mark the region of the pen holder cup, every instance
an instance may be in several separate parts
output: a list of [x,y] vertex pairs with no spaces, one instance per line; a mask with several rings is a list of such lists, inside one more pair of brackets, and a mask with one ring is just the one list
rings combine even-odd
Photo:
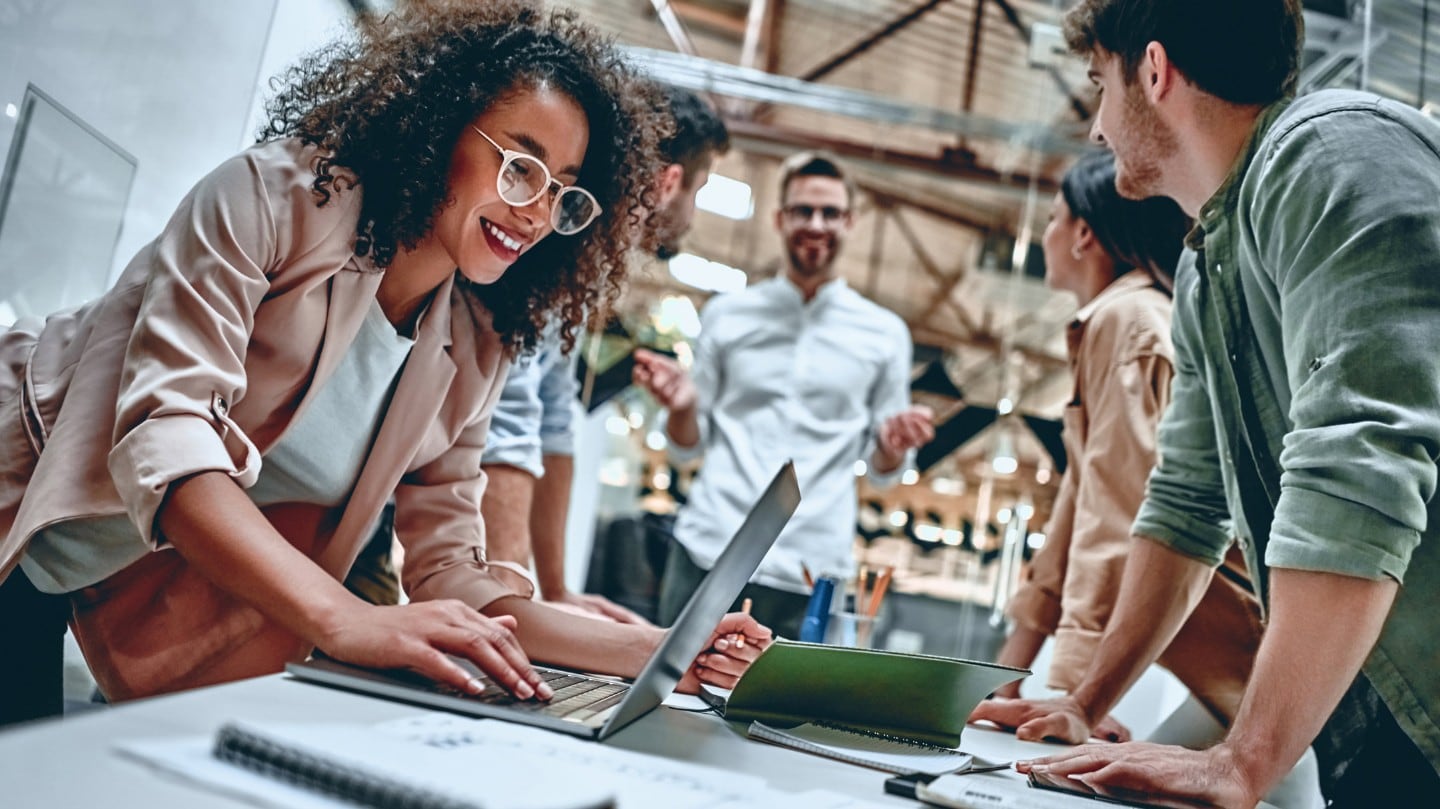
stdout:
[[826,628],[825,643],[835,645],[859,648],[872,648],[875,640],[875,631],[876,617],[865,614],[847,611],[831,613]]

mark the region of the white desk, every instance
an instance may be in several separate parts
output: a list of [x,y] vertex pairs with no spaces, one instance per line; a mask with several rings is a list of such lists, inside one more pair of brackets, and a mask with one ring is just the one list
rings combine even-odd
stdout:
[[[123,705],[0,732],[0,803],[7,807],[74,807],[78,809],[167,809],[171,807],[233,807],[241,805],[225,797],[163,779],[138,764],[115,755],[111,749],[118,740],[210,735],[227,720],[244,719],[260,722],[345,721],[372,723],[415,715],[423,709],[294,681],[282,674]],[[762,777],[771,788],[789,792],[824,789],[885,804],[916,807],[919,803],[883,794],[884,773],[744,739],[742,728],[710,715],[690,713],[662,706],[608,740],[606,745],[692,763],[722,766]],[[965,729],[963,748],[984,758],[1000,761],[1039,756],[1058,748],[1020,741],[1009,735],[974,727]],[[1078,809],[1096,809],[1104,804],[1077,798],[1072,801]]]

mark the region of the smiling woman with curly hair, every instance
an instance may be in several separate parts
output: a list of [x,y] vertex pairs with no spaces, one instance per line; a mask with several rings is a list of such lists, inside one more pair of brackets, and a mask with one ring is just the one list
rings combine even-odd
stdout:
[[369,254],[381,268],[428,233],[448,196],[447,175],[451,145],[467,128],[473,115],[518,89],[554,88],[579,105],[589,126],[590,149],[574,184],[591,191],[603,213],[585,232],[570,238],[546,240],[520,258],[513,272],[474,290],[495,315],[495,327],[510,347],[533,348],[548,311],[558,308],[567,327],[566,350],[573,346],[573,328],[605,298],[618,292],[623,266],[616,248],[648,230],[635,227],[661,161],[656,148],[671,122],[657,115],[657,92],[636,82],[616,54],[597,34],[566,14],[545,15],[531,3],[497,2],[441,18],[402,19],[391,16],[362,27],[359,39],[338,42],[294,66],[286,76],[288,88],[269,104],[270,119],[262,138],[295,137],[326,152],[317,162],[316,195],[324,200],[342,179],[331,173],[338,166],[358,174],[368,190],[361,211],[357,253]]
[[[584,317],[614,298],[628,251],[644,235],[663,121],[653,84],[634,74],[607,43],[569,14],[541,12],[533,2],[410,3],[401,12],[363,23],[356,39],[327,47],[288,72],[260,141],[197,183],[160,235],[134,258],[112,290],[88,305],[0,333],[0,640],[15,662],[0,693],[0,723],[59,711],[61,640],[68,617],[104,695],[115,701],[273,672],[317,649],[354,664],[415,670],[462,690],[482,687],[452,656],[465,658],[520,698],[550,697],[528,659],[633,677],[662,637],[662,629],[597,622],[522,598],[505,586],[487,561],[479,505],[485,481],[480,462],[488,423],[511,357],[535,344],[548,320],[559,321],[569,345]],[[373,607],[347,592],[340,582],[392,492],[409,605]],[[681,685],[732,684],[770,634],[745,615],[724,618],[716,634],[745,633],[759,642],[706,655]]]

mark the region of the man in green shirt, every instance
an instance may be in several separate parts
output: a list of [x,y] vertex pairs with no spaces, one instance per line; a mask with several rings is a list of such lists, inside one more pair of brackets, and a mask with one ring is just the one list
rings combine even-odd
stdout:
[[1081,741],[1180,627],[1234,536],[1241,542],[1269,620],[1246,697],[1225,741],[1203,752],[1150,744],[1092,745],[1020,766],[1080,777],[1093,786],[1197,798],[1223,806],[1249,807],[1290,769],[1313,740],[1331,807],[1399,805],[1386,797],[1440,795],[1440,644],[1432,615],[1440,590],[1440,525],[1435,498],[1440,425],[1440,127],[1408,107],[1355,91],[1322,91],[1292,101],[1303,21],[1298,0],[1081,0],[1065,19],[1069,47],[1090,60],[1090,76],[1102,94],[1092,136],[1116,153],[1119,190],[1128,197],[1170,196],[1198,221],[1188,240],[1198,257],[1177,276],[1174,318],[1176,366],[1172,405],[1161,425],[1158,463],[1132,532],[1136,537],[1117,605],[1090,671],[1070,697],[1051,701],[997,700],[978,716],[1020,729],[1023,735]]

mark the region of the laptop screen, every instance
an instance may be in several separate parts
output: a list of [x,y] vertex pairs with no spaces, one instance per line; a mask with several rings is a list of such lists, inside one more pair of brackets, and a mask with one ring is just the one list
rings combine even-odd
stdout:
[[800,494],[792,462],[787,462],[776,475],[698,587],[664,639],[634,682],[630,693],[602,729],[599,738],[604,738],[637,719],[661,703],[671,692],[709,639],[719,621],[735,601],[770,549],[799,504]]

